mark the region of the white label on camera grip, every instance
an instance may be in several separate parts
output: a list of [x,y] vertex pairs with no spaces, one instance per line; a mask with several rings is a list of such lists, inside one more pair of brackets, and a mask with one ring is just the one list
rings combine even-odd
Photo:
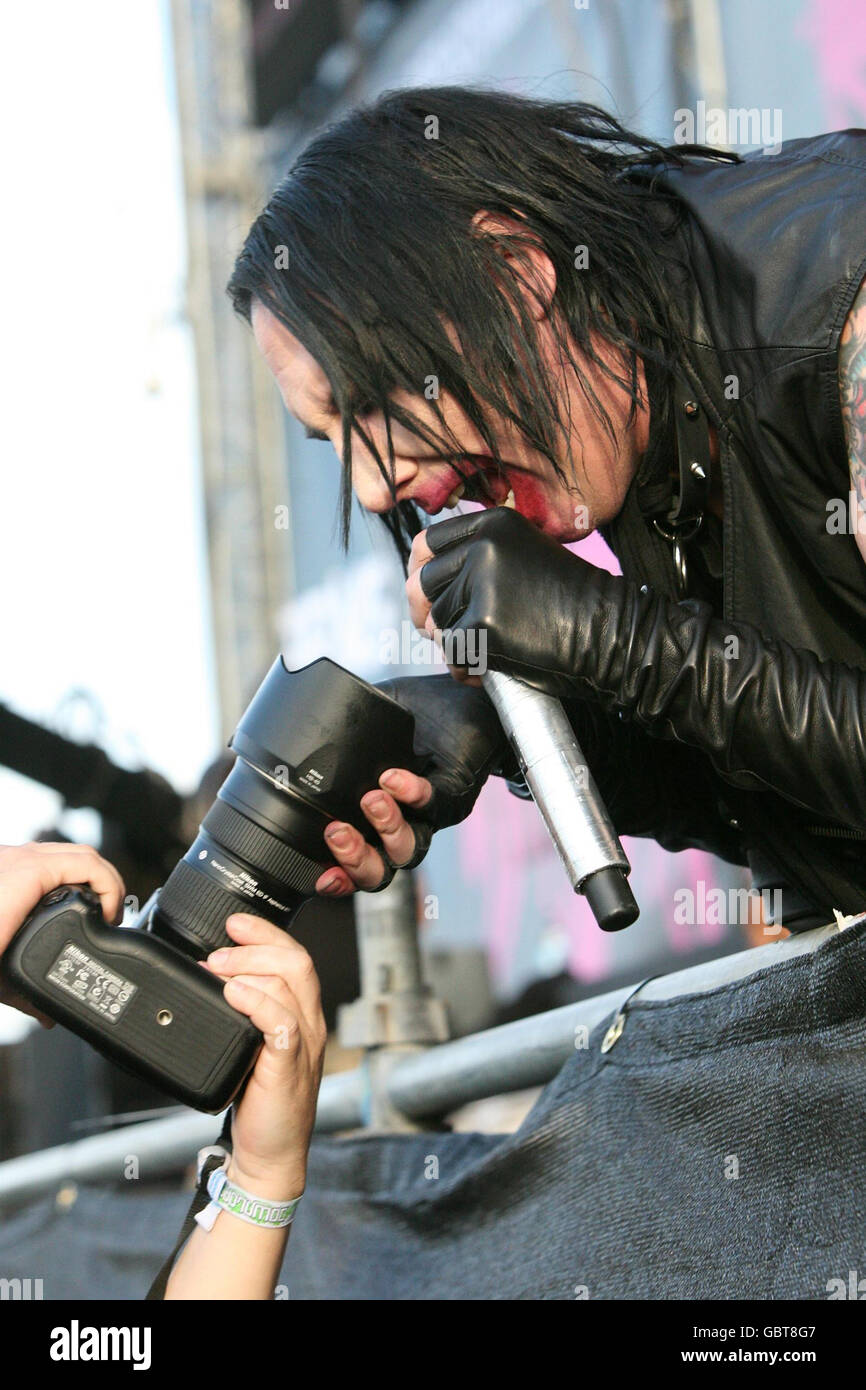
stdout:
[[91,1010],[113,1022],[118,1022],[137,990],[136,985],[120,976],[72,942],[67,942],[48,973],[47,978],[86,1004]]

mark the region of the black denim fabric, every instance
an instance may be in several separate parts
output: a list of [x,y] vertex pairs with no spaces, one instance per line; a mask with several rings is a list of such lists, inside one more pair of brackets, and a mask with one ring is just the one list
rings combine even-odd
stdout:
[[414,1137],[316,1141],[309,1178],[282,1274],[292,1298],[423,1299],[621,1299],[792,1298],[825,1299],[855,1272],[866,1275],[866,922],[851,927],[815,950],[710,992],[629,1004],[623,1034],[606,1055],[599,1048],[608,1024],[598,1027],[546,1088],[519,1131],[509,1137],[429,1133]]
[[[316,1140],[312,1148],[307,1191],[299,1208],[280,1278],[280,1295],[296,1299],[829,1299],[866,1277],[866,930],[865,920],[832,937],[820,947],[705,993],[658,1001],[633,998],[619,1039],[605,1055],[600,1050],[608,1019],[559,1071],[517,1133],[505,1136],[432,1132],[419,1135]],[[141,1298],[177,1236],[190,1195],[87,1189],[65,1213],[45,1199],[0,1227],[0,1277],[45,1278],[44,1298]]]

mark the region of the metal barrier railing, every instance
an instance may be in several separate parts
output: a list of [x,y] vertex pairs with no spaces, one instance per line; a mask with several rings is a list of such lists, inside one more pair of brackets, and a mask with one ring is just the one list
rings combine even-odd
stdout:
[[[360,950],[362,989],[360,998],[340,1013],[341,1040],[367,1049],[361,1067],[325,1077],[320,1090],[315,1132],[336,1133],[366,1128],[381,1131],[414,1130],[473,1101],[545,1084],[553,1079],[575,1049],[587,1046],[593,1029],[616,1012],[635,987],[625,988],[450,1042],[434,1042],[444,1032],[444,1011],[423,983],[415,933],[414,893],[410,874],[398,872],[391,886],[378,895],[358,895],[356,916]],[[198,1149],[215,1141],[221,1119],[186,1109],[172,1115],[0,1163],[0,1205],[21,1204],[63,1184],[121,1180],[134,1155],[138,1180],[155,1180],[192,1164]],[[866,920],[866,912],[762,947],[751,949],[650,980],[641,991],[642,1000],[662,1000],[704,992],[818,948],[840,930]]]

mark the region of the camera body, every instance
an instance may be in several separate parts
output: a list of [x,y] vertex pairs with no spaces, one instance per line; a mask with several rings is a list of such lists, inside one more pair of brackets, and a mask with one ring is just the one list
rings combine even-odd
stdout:
[[87,885],[69,885],[46,895],[18,932],[3,957],[3,975],[17,992],[33,1001],[45,1013],[86,1040],[117,1065],[133,1071],[193,1108],[217,1114],[235,1098],[261,1047],[262,1036],[252,1023],[228,1004],[223,996],[223,982],[183,951],[141,927],[116,928],[105,925],[100,900]]
[[233,944],[224,927],[233,912],[254,913],[287,930],[323,872],[336,864],[322,836],[327,823],[337,818],[353,824],[376,848],[385,849],[358,805],[389,766],[421,772],[425,761],[414,752],[415,717],[404,706],[326,657],[292,673],[278,657],[229,741],[238,758],[202,823],[193,845],[130,926],[107,927],[98,897],[82,884],[59,888],[43,898],[0,958],[0,973],[13,989],[114,1061],[195,1109],[218,1114],[238,1095],[262,1044],[261,1033],[223,998],[223,982],[199,963],[215,948]]

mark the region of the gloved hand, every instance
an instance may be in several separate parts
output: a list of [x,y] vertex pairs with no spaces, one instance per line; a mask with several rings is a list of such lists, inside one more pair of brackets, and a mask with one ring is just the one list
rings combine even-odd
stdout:
[[[655,740],[634,725],[584,699],[565,699],[564,708],[618,834],[652,838],[673,853],[689,847],[707,850],[732,863],[746,864],[746,857],[738,835],[718,811],[715,781],[708,759],[696,749]],[[516,758],[486,693],[443,676],[402,677],[378,683],[377,687],[410,710],[416,718],[415,750],[429,758],[421,771],[435,787],[434,800],[420,811],[403,808],[403,815],[416,830],[416,863],[426,854],[434,831],[467,819],[488,776],[504,777],[510,790],[522,799],[531,799]]]
[[[417,771],[395,769],[396,781],[380,778],[380,790],[386,793],[384,799],[376,792],[366,793],[359,805],[379,838],[372,844],[354,826],[333,822],[324,832],[341,872],[325,871],[316,885],[317,891],[341,896],[358,888],[375,893],[389,884],[397,868],[415,868],[426,855],[434,832],[468,816],[489,773],[502,769],[504,775],[517,774],[518,767],[492,705],[483,690],[457,684],[451,676],[399,677],[380,682],[378,687],[415,715],[414,751],[424,760]],[[342,833],[340,842],[328,838],[333,830]]]
[[492,703],[482,689],[456,683],[449,674],[420,677],[398,677],[380,682],[375,686],[412,712],[415,718],[414,751],[426,760],[419,772],[433,785],[433,798],[422,808],[403,812],[415,829],[416,849],[411,868],[426,855],[434,831],[462,822],[471,812],[488,775],[518,776],[519,766]]
[[[685,743],[704,752],[723,779],[739,788],[773,791],[814,813],[866,830],[866,673],[767,637],[752,625],[718,620],[709,604],[695,599],[678,603],[591,565],[539,531],[519,513],[500,507],[438,522],[416,538],[414,549],[425,543],[434,556],[417,570],[417,583],[431,605],[430,616],[438,629],[485,631],[487,664],[559,698],[578,696],[619,712],[657,738]],[[415,590],[414,620],[423,627]]]

